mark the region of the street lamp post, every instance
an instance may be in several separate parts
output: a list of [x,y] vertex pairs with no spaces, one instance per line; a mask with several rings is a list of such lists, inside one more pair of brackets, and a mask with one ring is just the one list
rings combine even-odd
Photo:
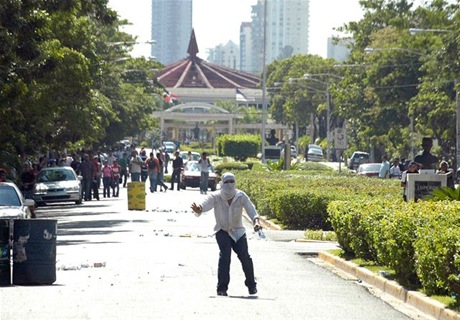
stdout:
[[266,66],[266,48],[267,16],[267,0],[264,0],[264,9],[263,42],[263,66],[262,89],[262,112],[261,135],[261,149],[262,153],[261,160],[262,158],[262,163],[266,163],[265,154],[265,127],[267,108],[267,102],[266,93],[267,89],[266,84],[267,73]]
[[313,78],[315,76],[324,76],[333,77],[337,79],[343,79],[343,77],[332,74],[327,73],[324,73],[320,74],[304,74],[304,79],[308,79],[325,85],[326,87],[326,99],[327,107],[326,122],[327,140],[327,144],[326,153],[327,161],[330,161],[331,145],[332,140],[331,137],[330,129],[331,125],[330,124],[331,108],[330,89],[329,91],[330,82],[326,82]]

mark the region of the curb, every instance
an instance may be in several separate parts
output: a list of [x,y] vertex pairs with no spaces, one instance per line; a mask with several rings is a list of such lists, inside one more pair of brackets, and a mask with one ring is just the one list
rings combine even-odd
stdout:
[[460,320],[460,314],[452,310],[446,308],[444,304],[429,298],[429,297],[419,292],[407,290],[395,282],[396,281],[389,280],[366,269],[326,252],[318,252],[318,258],[331,265],[382,291],[396,298],[429,316],[439,320]]

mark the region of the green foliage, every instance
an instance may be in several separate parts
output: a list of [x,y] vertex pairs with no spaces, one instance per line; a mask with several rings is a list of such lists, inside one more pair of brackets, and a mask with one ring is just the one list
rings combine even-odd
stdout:
[[233,157],[237,160],[241,160],[243,161],[249,157],[256,157],[258,152],[260,148],[260,136],[256,135],[221,135],[217,140],[217,151],[219,156],[228,156]]
[[316,162],[306,161],[308,162],[302,162],[298,163],[298,167],[295,169],[302,170],[310,171],[314,171],[321,172],[319,171],[332,172],[333,170],[333,168],[324,164]]
[[271,160],[267,160],[266,166],[269,171],[279,171],[283,169],[284,167],[284,160],[282,157],[280,160],[276,162]]
[[432,194],[426,197],[427,202],[428,201],[442,201],[446,200],[453,201],[460,201],[460,188],[453,189],[449,187],[441,187],[443,188],[435,189],[432,193]]
[[[399,181],[376,179],[367,179],[359,177],[342,175],[332,171],[305,171],[301,170],[275,171],[263,170],[263,166],[254,167],[252,171],[244,171],[244,175],[237,172],[238,187],[245,191],[251,198],[261,214],[277,219],[289,228],[302,225],[310,225],[321,228],[329,228],[327,206],[331,200],[359,199],[372,197],[381,198],[391,197],[395,199],[401,199]],[[290,193],[294,194],[292,199],[299,207],[295,208],[287,204],[283,209],[286,199],[277,199],[283,196],[290,200]],[[302,196],[309,199],[301,199]],[[318,222],[321,218],[324,221]]]
[[275,217],[282,222],[287,228],[297,230],[309,229],[320,230],[329,230],[330,226],[326,221],[327,217],[327,213],[324,209],[330,201],[330,198],[324,194],[317,194],[302,190],[282,190],[272,195],[269,201],[271,207],[275,213]]
[[247,164],[239,162],[233,162],[235,161],[231,162],[222,162],[214,166],[215,171],[220,175],[226,172],[232,172],[236,171],[249,170],[249,166]]
[[[153,110],[151,95],[158,87],[158,83],[151,84],[151,76],[146,77],[150,68],[159,68],[160,63],[139,59],[119,64],[115,61],[126,56],[133,46],[109,44],[122,41],[133,42],[133,37],[118,30],[125,21],[118,21],[116,13],[107,7],[107,0],[58,2],[36,1],[33,6],[21,1],[5,0],[0,3],[0,19],[2,26],[0,33],[2,48],[0,75],[0,116],[2,120],[0,127],[0,145],[13,145],[15,154],[30,154],[43,153],[51,149],[61,150],[65,148],[70,152],[84,148],[94,148],[101,145],[110,145],[128,135],[134,135],[153,126],[152,116],[148,116]],[[125,69],[143,69],[144,80],[134,84],[121,75]]]
[[460,203],[456,202],[434,202],[424,207],[424,223],[420,223],[417,233],[417,238],[414,245],[416,252],[416,272],[423,286],[428,294],[444,294],[460,296],[460,214]]
[[328,207],[329,217],[340,244],[346,253],[352,254],[359,258],[374,261],[395,271],[394,277],[400,284],[416,286],[419,282],[427,294],[446,294],[456,296],[460,296],[460,219],[460,203],[449,201],[428,202],[422,201],[416,203],[396,202],[392,199],[383,200],[370,199],[365,201],[332,201]]

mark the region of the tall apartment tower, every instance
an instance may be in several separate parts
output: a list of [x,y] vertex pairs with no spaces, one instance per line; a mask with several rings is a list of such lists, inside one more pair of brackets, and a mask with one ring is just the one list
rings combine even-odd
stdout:
[[156,40],[156,44],[152,46],[152,55],[161,63],[166,65],[170,63],[178,61],[188,56],[187,50],[192,30],[192,0],[152,0],[152,39]]
[[251,72],[252,58],[252,22],[242,22],[240,29],[240,68],[239,70],[247,72]]
[[230,40],[227,44],[223,45],[221,44],[210,50],[209,48],[207,61],[211,63],[226,67],[237,70],[239,69],[240,61],[240,54],[238,45],[237,45]]
[[[258,0],[258,3],[252,7],[252,67],[250,72],[255,73],[260,73],[263,69],[264,34],[266,36],[265,63],[268,64],[275,60],[288,58],[296,54],[308,54],[309,32],[309,0]],[[266,18],[266,29],[264,33],[264,24]],[[264,7],[265,2],[267,6],[266,11]]]
[[349,48],[349,43],[350,45],[353,41],[354,40],[348,38],[344,39],[339,39],[338,41],[334,41],[334,38],[330,37],[329,36],[327,43],[327,58],[331,58],[334,59],[339,62],[343,62],[347,60],[349,57],[351,52],[351,48]]

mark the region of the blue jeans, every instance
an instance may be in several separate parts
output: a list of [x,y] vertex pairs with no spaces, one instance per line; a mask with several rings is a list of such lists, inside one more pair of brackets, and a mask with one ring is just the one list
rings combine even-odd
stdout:
[[210,172],[201,172],[200,187],[200,191],[205,192],[207,192],[208,187],[209,173]]
[[91,200],[91,194],[93,178],[86,178],[84,177],[82,181],[82,188],[84,200],[87,201]]
[[140,172],[138,173],[135,172],[131,173],[131,180],[132,182],[136,182],[140,181]]
[[237,255],[242,265],[243,271],[245,275],[245,285],[249,288],[254,288],[256,284],[254,276],[254,269],[252,259],[248,252],[248,245],[246,235],[243,235],[236,243],[224,230],[219,230],[216,234],[216,240],[220,249],[218,265],[218,278],[217,291],[227,291],[230,280],[230,271],[231,253],[232,249]]
[[176,168],[178,169],[174,169],[172,174],[171,177],[171,190],[175,189],[174,188],[174,182],[177,182],[177,188],[178,192],[180,189],[180,182],[181,168]]
[[112,182],[112,186],[113,194],[114,197],[118,197],[119,195],[119,185],[120,177],[115,177]]
[[106,197],[106,196],[110,198],[111,180],[112,182],[111,177],[103,177],[103,196]]
[[154,192],[156,188],[157,180],[158,173],[156,172],[149,172],[148,177],[149,177],[150,185],[150,191],[153,192]]

